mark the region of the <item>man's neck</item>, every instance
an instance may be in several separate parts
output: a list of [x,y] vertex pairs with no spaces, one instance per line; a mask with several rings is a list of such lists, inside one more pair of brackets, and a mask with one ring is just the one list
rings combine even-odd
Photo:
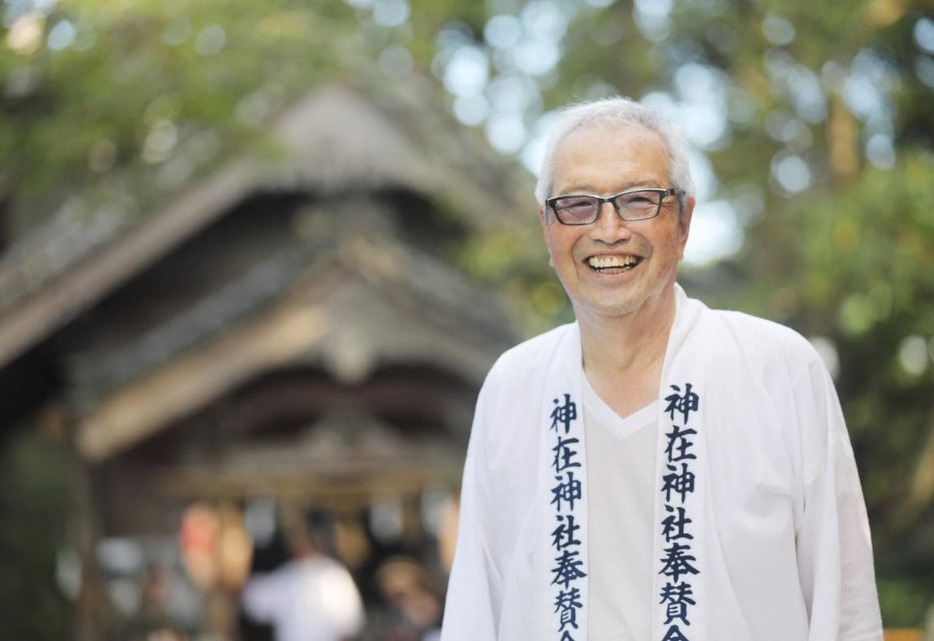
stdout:
[[583,367],[590,383],[603,400],[620,415],[625,417],[656,400],[670,331],[674,321],[676,305],[673,291],[655,309],[648,313],[636,313],[620,317],[606,317],[582,316],[578,318],[581,332]]

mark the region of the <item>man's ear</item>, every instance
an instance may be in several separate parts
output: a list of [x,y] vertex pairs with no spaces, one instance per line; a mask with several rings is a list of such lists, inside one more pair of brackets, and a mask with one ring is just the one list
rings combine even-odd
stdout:
[[688,241],[694,208],[696,203],[694,197],[687,197],[683,210],[679,216],[678,225],[681,238],[680,241],[680,258],[683,259],[685,247]]
[[549,213],[547,209],[544,205],[540,205],[538,209],[539,218],[542,226],[542,231],[544,243],[549,256],[549,266],[554,267],[554,262],[550,244],[549,231],[550,226],[554,222],[553,215]]

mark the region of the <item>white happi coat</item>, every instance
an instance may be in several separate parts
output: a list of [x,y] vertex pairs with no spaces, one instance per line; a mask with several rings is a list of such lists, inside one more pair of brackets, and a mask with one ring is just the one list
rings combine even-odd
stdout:
[[[867,518],[854,459],[836,393],[825,367],[809,343],[791,329],[740,313],[710,310],[677,287],[677,316],[669,339],[659,392],[655,511],[652,639],[638,641],[879,641],[882,635]],[[463,478],[458,544],[449,584],[442,641],[599,641],[612,636],[609,631],[588,629],[588,564],[600,564],[601,550],[587,547],[586,447],[580,406],[583,376],[578,325],[570,323],[506,351],[491,370],[479,396]]]

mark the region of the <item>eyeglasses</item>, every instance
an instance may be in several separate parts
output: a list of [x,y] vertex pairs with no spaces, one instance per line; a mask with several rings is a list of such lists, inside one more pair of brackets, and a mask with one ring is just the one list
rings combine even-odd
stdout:
[[650,219],[658,215],[665,198],[672,195],[682,196],[685,191],[675,188],[664,189],[656,188],[642,188],[623,192],[607,197],[588,195],[567,195],[547,199],[545,203],[554,213],[558,221],[565,225],[584,225],[593,223],[598,219],[603,203],[608,202],[612,204],[617,215],[624,221],[637,221]]

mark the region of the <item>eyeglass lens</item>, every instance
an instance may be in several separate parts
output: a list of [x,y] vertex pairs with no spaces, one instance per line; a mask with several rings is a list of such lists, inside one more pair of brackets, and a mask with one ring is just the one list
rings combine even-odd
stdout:
[[553,200],[553,208],[560,221],[569,224],[585,224],[593,222],[598,218],[601,205],[607,201],[612,202],[616,210],[623,219],[631,221],[652,218],[659,212],[664,192],[650,190],[636,191],[623,193],[609,199],[585,195],[561,197]]

